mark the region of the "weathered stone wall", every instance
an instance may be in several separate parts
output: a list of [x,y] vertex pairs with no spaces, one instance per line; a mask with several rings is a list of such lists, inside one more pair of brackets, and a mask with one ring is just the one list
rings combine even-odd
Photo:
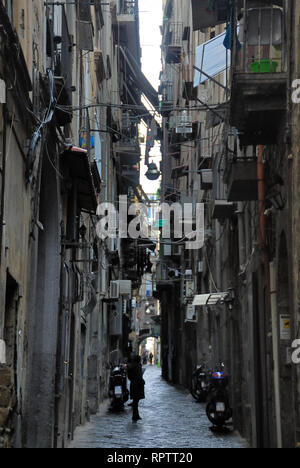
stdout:
[[4,365],[0,365],[0,448],[10,448],[12,443],[13,425],[12,415],[16,402],[15,397],[15,393],[13,383],[13,373],[12,368]]
[[[300,142],[299,138],[300,132],[300,104],[295,104],[291,103],[291,118],[290,122],[291,140],[290,152],[287,156],[289,159],[288,163],[291,176],[291,202],[289,218],[288,222],[291,227],[292,243],[288,246],[292,253],[291,263],[292,261],[292,294],[294,330],[294,334],[293,339],[299,338],[300,312],[300,244],[299,236],[300,228]],[[293,1],[292,28],[292,39],[291,50],[292,58],[291,81],[300,80],[300,5],[298,1]],[[300,440],[300,365],[294,367],[295,395],[295,401],[297,441],[298,443]]]

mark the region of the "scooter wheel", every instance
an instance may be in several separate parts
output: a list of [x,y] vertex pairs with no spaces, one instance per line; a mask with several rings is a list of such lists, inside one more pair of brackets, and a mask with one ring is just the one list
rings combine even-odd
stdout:
[[216,407],[214,403],[209,403],[206,408],[206,413],[209,420],[212,424],[218,427],[223,427],[226,421],[226,417],[221,415],[216,412]]

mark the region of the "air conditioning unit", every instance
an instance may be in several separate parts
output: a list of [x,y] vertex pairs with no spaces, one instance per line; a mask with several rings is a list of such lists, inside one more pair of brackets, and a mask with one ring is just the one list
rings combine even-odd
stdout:
[[132,295],[132,281],[128,280],[120,280],[119,282],[118,280],[119,286],[120,295],[125,295],[131,297]]
[[177,117],[176,128],[176,133],[178,134],[182,134],[193,133],[193,123],[192,119],[191,114],[187,113],[187,111],[183,111],[180,116]]
[[118,281],[111,281],[110,284],[110,299],[119,299],[120,297],[120,285]]
[[196,307],[191,304],[187,304],[186,311],[186,317],[185,322],[192,322],[196,323],[198,320],[197,316]]

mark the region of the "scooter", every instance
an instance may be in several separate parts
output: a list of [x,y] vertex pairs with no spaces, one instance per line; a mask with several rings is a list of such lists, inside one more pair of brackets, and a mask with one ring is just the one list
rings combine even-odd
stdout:
[[193,397],[199,402],[206,402],[209,390],[209,382],[208,375],[205,369],[205,365],[198,365],[194,371],[192,375],[191,385],[191,389],[190,390]]
[[229,383],[229,379],[228,375],[224,371],[224,364],[221,364],[221,369],[211,374],[211,378],[209,398],[208,403],[206,409],[206,413],[209,420],[213,425],[219,427],[217,428],[222,428],[228,420],[232,418],[233,412],[230,406],[229,401],[229,397],[227,389]]
[[109,384],[109,395],[111,402],[110,411],[124,411],[124,404],[128,401],[129,397],[129,392],[127,386],[127,372],[126,365],[122,364],[115,367],[111,364],[111,370]]

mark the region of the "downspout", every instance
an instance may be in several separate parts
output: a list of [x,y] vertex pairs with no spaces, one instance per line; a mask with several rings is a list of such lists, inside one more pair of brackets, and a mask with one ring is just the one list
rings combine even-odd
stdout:
[[258,195],[259,209],[260,231],[260,246],[264,256],[266,295],[267,306],[271,312],[272,324],[273,355],[274,365],[274,386],[275,402],[276,428],[277,448],[282,448],[281,414],[280,394],[279,375],[279,360],[278,337],[277,303],[276,284],[276,279],[274,263],[270,263],[268,252],[266,245],[265,207],[265,198],[264,165],[263,158],[264,146],[260,145],[258,148],[258,165],[257,169],[258,177]]
[[3,244],[4,219],[5,200],[5,196],[6,174],[7,142],[7,108],[6,104],[2,104],[3,120],[3,129],[2,127],[3,134],[3,138],[2,161],[2,173],[1,196],[0,219],[0,266],[2,262]]
[[239,256],[240,270],[241,272],[245,268],[246,260],[246,251],[245,234],[244,213],[244,206],[242,202],[238,202],[238,224],[239,246]]
[[279,348],[278,325],[277,295],[276,286],[276,271],[274,262],[270,262],[270,285],[271,289],[270,293],[271,303],[272,331],[273,354],[274,364],[274,383],[275,405],[276,426],[277,444],[277,448],[282,448],[282,439],[281,416],[280,387],[279,360]]

